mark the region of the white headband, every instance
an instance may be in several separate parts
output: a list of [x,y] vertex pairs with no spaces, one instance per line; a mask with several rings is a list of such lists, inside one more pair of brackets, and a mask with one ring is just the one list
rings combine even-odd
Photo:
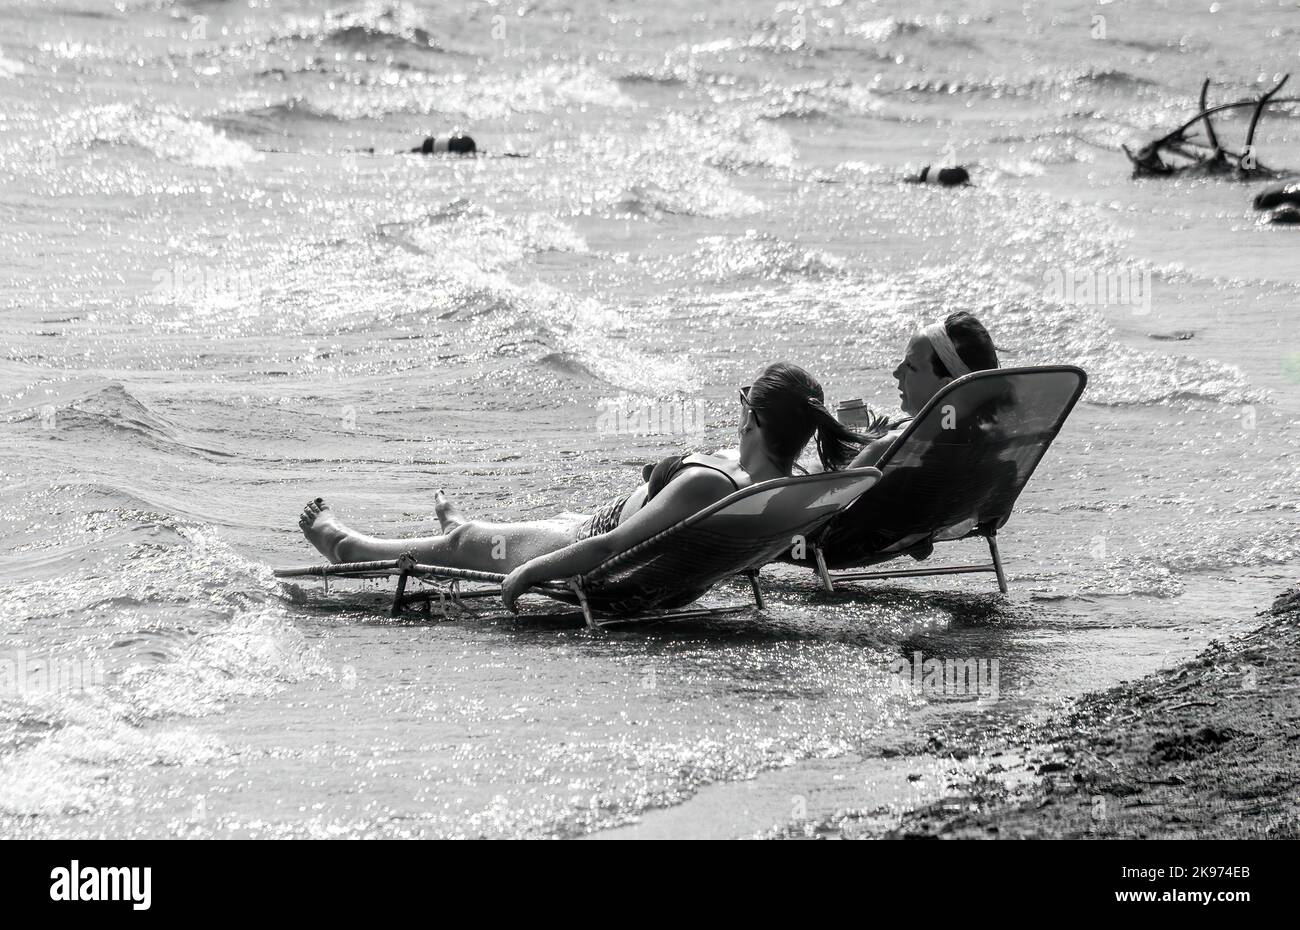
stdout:
[[939,322],[928,325],[922,330],[922,334],[928,339],[935,352],[954,379],[971,372],[971,370],[962,360],[949,336],[943,323]]

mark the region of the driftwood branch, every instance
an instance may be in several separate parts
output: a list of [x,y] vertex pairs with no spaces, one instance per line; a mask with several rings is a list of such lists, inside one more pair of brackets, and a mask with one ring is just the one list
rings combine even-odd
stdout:
[[[1135,174],[1168,175],[1180,170],[1191,169],[1218,171],[1235,170],[1240,174],[1271,173],[1260,165],[1255,155],[1254,140],[1263,113],[1270,104],[1300,102],[1300,98],[1281,98],[1277,96],[1291,76],[1287,75],[1259,98],[1208,106],[1209,77],[1205,79],[1200,89],[1197,114],[1170,132],[1133,153],[1126,145],[1121,147],[1134,166]],[[1240,153],[1224,148],[1211,118],[1216,114],[1248,107],[1253,110],[1244,145]],[[1164,151],[1190,160],[1191,165],[1177,166],[1168,164],[1162,157]],[[1205,129],[1206,143],[1188,137],[1189,132],[1203,122]],[[1202,154],[1195,149],[1205,149],[1207,153]]]

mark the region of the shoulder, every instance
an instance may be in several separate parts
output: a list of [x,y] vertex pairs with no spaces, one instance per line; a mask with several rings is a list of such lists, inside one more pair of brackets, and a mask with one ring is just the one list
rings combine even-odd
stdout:
[[709,467],[688,467],[681,470],[668,487],[675,500],[690,502],[699,508],[727,496],[735,490],[733,482],[726,474]]
[[711,467],[691,467],[683,468],[679,476],[674,483],[680,482],[683,486],[689,486],[697,490],[718,489],[722,490],[725,494],[735,490],[735,486],[731,478],[724,472]]
[[683,458],[683,466],[699,466],[691,470],[711,470],[724,476],[734,490],[753,482],[751,478],[741,465],[738,458],[721,457],[716,455],[696,454]]

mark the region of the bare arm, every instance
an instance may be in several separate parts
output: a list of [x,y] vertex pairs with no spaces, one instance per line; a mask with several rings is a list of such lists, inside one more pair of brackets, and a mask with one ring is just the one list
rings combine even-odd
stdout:
[[899,435],[898,431],[890,431],[883,436],[867,444],[858,454],[848,466],[852,468],[876,466],[879,460],[893,443]]
[[712,469],[688,468],[678,475],[652,500],[611,532],[581,540],[562,549],[533,559],[511,572],[502,586],[502,597],[507,607],[513,611],[515,599],[529,587],[540,582],[567,578],[586,573],[617,553],[625,551],[661,532],[730,494],[735,489],[726,477]]

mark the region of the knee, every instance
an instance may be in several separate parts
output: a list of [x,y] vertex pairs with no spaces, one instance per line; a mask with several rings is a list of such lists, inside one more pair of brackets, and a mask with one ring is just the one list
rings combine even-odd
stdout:
[[477,531],[477,524],[473,521],[468,521],[458,525],[445,534],[444,538],[451,554],[457,554],[464,548],[469,539],[473,537]]

